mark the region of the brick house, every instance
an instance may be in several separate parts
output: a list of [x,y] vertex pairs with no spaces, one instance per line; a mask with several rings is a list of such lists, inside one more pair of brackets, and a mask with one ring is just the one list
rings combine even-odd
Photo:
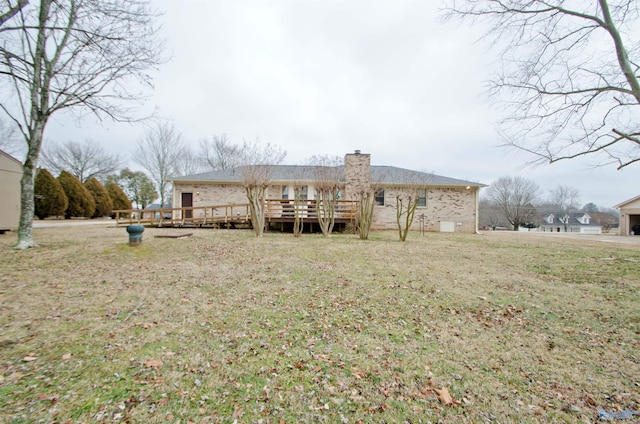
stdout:
[[[345,155],[344,165],[337,168],[340,181],[340,200],[356,200],[359,193],[369,188],[375,190],[376,204],[372,229],[396,229],[396,195],[409,192],[418,194],[418,203],[412,228],[416,230],[423,228],[427,231],[460,232],[472,233],[478,230],[478,193],[483,184],[389,166],[371,166],[370,155],[357,152]],[[236,168],[225,170],[175,177],[169,180],[173,185],[172,200],[174,208],[247,203],[247,199],[243,185],[241,172]],[[303,185],[303,198],[312,201],[315,197],[314,184],[318,170],[317,166],[274,165],[270,184],[267,190],[267,199],[279,199],[285,201],[293,198],[293,184]]]

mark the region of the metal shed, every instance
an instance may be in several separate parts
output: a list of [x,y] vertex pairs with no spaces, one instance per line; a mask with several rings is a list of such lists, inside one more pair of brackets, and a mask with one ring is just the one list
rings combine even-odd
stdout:
[[18,227],[20,211],[20,201],[21,187],[20,183],[23,170],[22,163],[10,155],[0,150],[0,234],[10,230],[14,230]]

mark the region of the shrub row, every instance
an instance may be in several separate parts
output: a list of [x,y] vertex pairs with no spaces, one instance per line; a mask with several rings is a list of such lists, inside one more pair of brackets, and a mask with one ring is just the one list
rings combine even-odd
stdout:
[[40,169],[35,179],[34,189],[35,214],[40,220],[50,216],[59,216],[63,215],[68,219],[74,217],[88,217],[93,218],[111,215],[113,209],[131,209],[131,202],[122,189],[116,183],[109,183],[106,187],[95,178],[91,178],[83,184],[78,178],[66,171],[62,171],[56,180],[47,169]]

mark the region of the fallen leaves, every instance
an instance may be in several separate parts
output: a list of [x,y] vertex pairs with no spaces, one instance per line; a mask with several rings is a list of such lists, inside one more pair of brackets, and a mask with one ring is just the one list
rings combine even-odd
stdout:
[[143,364],[148,368],[162,368],[163,364],[164,365],[163,361],[159,360],[150,359],[143,362]]
[[446,406],[450,406],[455,407],[460,405],[461,403],[460,402],[455,400],[450,394],[447,389],[443,387],[442,389],[434,389],[437,395],[440,402],[441,402]]

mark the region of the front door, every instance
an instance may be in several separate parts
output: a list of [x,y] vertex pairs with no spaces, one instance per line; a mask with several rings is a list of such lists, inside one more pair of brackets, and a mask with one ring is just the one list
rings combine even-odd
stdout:
[[[182,208],[189,208],[193,206],[193,193],[182,193],[181,202]],[[190,209],[184,211],[184,218],[188,219],[193,218],[193,211]]]

